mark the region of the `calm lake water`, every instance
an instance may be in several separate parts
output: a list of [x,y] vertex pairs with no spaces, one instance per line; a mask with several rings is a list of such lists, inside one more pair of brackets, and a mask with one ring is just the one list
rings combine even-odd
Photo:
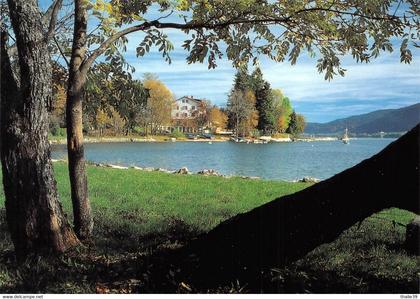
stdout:
[[[258,144],[245,144],[229,142],[214,142],[210,144],[202,142],[146,143],[111,143],[85,144],[85,152],[87,160],[98,162],[116,164],[125,166],[158,167],[173,170],[186,166],[190,171],[196,172],[203,169],[214,169],[223,174],[230,175],[259,176],[266,179],[283,180],[293,180],[308,176],[325,179],[368,158],[377,153],[395,139],[369,139],[353,139],[347,146],[340,141],[330,141],[308,142]],[[66,158],[65,145],[55,145],[51,156],[56,159]]]

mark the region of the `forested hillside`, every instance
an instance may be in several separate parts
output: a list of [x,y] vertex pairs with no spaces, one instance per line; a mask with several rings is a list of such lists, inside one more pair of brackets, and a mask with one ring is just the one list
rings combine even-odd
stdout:
[[365,114],[353,116],[346,118],[336,120],[326,123],[308,123],[304,133],[311,134],[331,134],[342,133],[347,128],[351,133],[358,134],[364,134],[362,133],[371,134],[381,132],[404,132],[409,130],[415,126],[416,124],[420,122],[420,103],[418,103],[413,105],[397,109],[393,109],[379,110]]

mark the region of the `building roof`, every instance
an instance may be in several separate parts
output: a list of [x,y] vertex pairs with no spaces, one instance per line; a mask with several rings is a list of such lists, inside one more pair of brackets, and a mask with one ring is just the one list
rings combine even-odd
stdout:
[[203,99],[199,99],[195,98],[192,96],[183,96],[181,97],[175,101],[178,101],[184,99],[192,100],[195,101],[199,102],[203,101]]

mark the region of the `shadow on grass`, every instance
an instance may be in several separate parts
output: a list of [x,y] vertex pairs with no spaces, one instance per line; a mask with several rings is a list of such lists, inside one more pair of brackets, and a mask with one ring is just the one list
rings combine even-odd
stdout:
[[203,261],[192,252],[184,250],[186,244],[201,232],[177,218],[169,218],[156,233],[137,235],[128,227],[121,226],[116,227],[98,217],[95,234],[95,247],[79,249],[60,257],[32,257],[19,266],[15,261],[11,242],[7,232],[4,209],[0,211],[0,293],[208,293],[404,293],[418,293],[418,258],[406,254],[403,248],[404,236],[404,228],[394,226],[374,218],[367,219],[360,227],[354,226],[345,232],[334,242],[320,246],[300,260],[281,268],[274,267],[238,269],[229,267],[229,254],[222,260]]

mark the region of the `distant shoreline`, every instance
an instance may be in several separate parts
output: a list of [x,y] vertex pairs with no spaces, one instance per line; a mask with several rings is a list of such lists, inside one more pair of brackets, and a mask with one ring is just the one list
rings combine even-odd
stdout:
[[[212,139],[175,139],[173,142],[172,139],[167,137],[163,138],[148,138],[126,137],[86,137],[83,142],[88,144],[93,143],[160,143],[183,142],[197,142],[201,143],[216,142],[225,142],[230,141],[230,138],[224,137]],[[287,138],[271,138],[270,142],[273,143],[303,142],[309,142],[332,141],[338,141],[341,139],[337,137],[328,136],[330,137],[325,136],[321,137],[311,137],[313,138],[305,137],[301,137],[294,140]],[[375,138],[373,139],[393,139],[396,137],[384,137],[384,138],[369,136],[359,136],[355,137],[351,137],[350,140]],[[68,141],[64,138],[62,139],[53,139],[49,141],[51,145],[65,145]]]
[[[159,139],[151,138],[123,137],[88,137],[84,139],[84,143],[160,143],[183,142],[206,142],[204,143],[213,142],[225,142],[230,141],[230,138],[224,137],[212,139],[177,139],[173,140],[170,138],[157,138]],[[305,142],[328,141],[333,141],[340,140],[336,137],[316,137],[314,138],[296,138],[294,141],[288,138],[271,138],[271,142],[275,143],[292,142]],[[53,145],[65,145],[68,141],[64,138],[62,139],[53,139],[48,142]]]
[[[186,139],[177,140],[173,141],[169,138],[162,139],[146,138],[135,138],[137,137],[132,138],[128,137],[124,138],[120,137],[106,137],[100,138],[92,137],[88,137],[84,139],[84,143],[157,143],[180,142],[225,142],[230,140],[228,139],[198,139],[194,140]],[[68,140],[64,139],[57,139],[53,140],[50,140],[50,144],[66,144]]]

